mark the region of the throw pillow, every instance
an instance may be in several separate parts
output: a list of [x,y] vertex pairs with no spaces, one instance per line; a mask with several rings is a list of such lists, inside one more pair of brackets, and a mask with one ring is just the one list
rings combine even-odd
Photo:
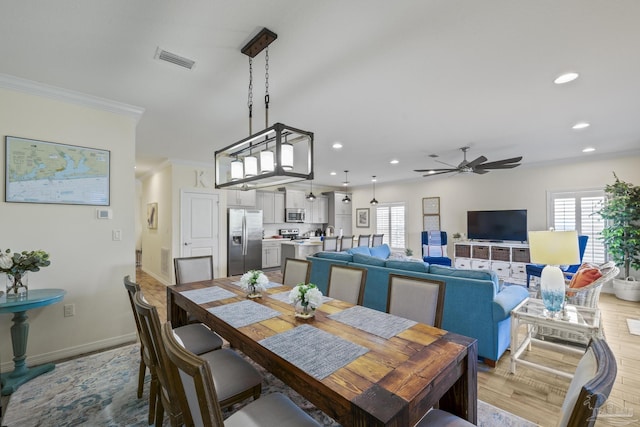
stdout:
[[595,281],[601,277],[602,277],[602,273],[596,265],[586,263],[581,265],[577,272],[573,276],[569,284],[569,288],[581,288],[587,286]]
[[353,254],[353,263],[363,264],[381,267],[385,267],[385,260],[373,256],[360,254]]
[[387,259],[391,253],[391,251],[388,245],[386,243],[382,245],[370,248],[370,255],[373,256],[383,259]]
[[370,251],[368,246],[359,246],[357,247],[351,248],[346,251],[347,253],[352,254],[356,254],[371,255]]

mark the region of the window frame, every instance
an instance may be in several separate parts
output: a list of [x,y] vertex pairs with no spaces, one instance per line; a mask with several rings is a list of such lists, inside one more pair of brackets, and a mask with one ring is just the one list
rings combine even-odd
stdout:
[[[384,234],[383,242],[389,245],[392,250],[405,250],[407,243],[407,202],[389,202],[387,203],[381,203],[375,207],[375,224],[373,228],[377,234]],[[403,246],[396,246],[392,245],[392,220],[391,209],[394,207],[399,207],[403,208],[402,223],[403,228],[402,232]],[[385,230],[381,230],[378,228],[380,224],[378,213],[380,209],[386,209],[388,212],[389,222]]]

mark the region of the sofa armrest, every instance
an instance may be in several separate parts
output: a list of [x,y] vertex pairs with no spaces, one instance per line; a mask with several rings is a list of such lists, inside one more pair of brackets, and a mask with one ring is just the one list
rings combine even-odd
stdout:
[[516,285],[504,287],[495,297],[492,304],[493,310],[493,318],[496,323],[509,317],[512,310],[521,302],[529,296],[528,291],[524,287]]

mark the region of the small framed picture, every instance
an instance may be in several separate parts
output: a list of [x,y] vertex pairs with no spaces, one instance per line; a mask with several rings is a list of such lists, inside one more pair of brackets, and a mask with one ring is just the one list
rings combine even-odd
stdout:
[[158,225],[158,204],[157,202],[155,203],[148,203],[147,206],[147,224],[149,229],[157,229]]
[[370,209],[368,208],[356,208],[356,227],[361,228],[369,228],[370,226],[370,218],[369,220]]
[[423,215],[440,215],[440,197],[427,197],[422,199],[423,205]]
[[431,231],[440,230],[440,215],[423,215],[423,230],[426,231]]

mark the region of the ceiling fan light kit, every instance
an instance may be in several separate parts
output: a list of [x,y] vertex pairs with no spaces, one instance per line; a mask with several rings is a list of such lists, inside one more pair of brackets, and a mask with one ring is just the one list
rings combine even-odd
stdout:
[[[279,123],[268,126],[269,95],[268,90],[268,46],[277,38],[276,34],[264,27],[255,37],[240,50],[249,57],[249,68],[250,74],[248,104],[249,112],[249,136],[220,150],[215,151],[215,188],[247,190],[282,185],[298,181],[313,179],[313,133]],[[265,66],[265,129],[256,133],[252,133],[252,58],[267,48]]]
[[463,160],[458,166],[450,165],[438,160],[434,160],[451,167],[447,168],[442,168],[420,169],[413,171],[427,174],[422,175],[425,177],[455,172],[456,173],[464,173],[487,174],[490,170],[505,169],[510,169],[519,166],[523,156],[506,159],[491,162],[487,162],[487,158],[485,156],[481,156],[469,162],[466,158],[466,154],[470,147],[461,147],[460,149],[463,153]]

